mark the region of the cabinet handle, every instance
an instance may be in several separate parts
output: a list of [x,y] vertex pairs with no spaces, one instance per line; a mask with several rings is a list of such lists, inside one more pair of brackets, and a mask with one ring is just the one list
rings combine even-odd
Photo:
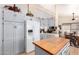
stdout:
[[1,41],[4,42],[4,40]]

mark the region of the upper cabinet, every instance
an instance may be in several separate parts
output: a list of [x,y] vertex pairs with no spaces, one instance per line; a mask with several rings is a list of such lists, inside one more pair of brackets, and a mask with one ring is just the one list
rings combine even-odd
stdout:
[[40,19],[40,26],[43,27],[47,26],[48,28],[48,23],[47,19]]
[[51,26],[55,26],[55,20],[53,19],[48,19],[48,26],[50,27]]
[[55,26],[55,20],[53,19],[40,19],[40,26],[42,27],[46,27]]
[[25,19],[25,15],[23,13],[19,12],[15,12],[5,9],[4,10],[4,14],[3,12],[4,16],[3,15],[4,19],[4,20],[13,21],[24,21]]

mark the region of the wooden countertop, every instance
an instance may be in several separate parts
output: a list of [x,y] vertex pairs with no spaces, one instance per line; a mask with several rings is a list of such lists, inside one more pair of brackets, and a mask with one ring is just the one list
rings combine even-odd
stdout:
[[68,39],[64,38],[48,38],[50,39],[45,39],[33,42],[33,44],[34,44],[48,53],[52,55],[54,55],[58,53],[69,41]]

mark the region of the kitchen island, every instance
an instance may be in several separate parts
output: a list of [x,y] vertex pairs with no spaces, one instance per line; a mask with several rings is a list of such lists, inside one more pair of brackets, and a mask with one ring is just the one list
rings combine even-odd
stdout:
[[70,44],[69,46],[69,40],[65,38],[58,38],[60,37],[55,38],[57,37],[53,38],[52,37],[44,40],[41,40],[33,42],[33,43],[35,46],[35,54],[38,55],[65,55],[69,54],[69,48]]

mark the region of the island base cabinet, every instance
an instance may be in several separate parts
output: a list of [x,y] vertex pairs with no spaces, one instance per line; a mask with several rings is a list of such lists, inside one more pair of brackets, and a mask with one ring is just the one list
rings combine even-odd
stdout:
[[35,55],[49,55],[49,54],[40,48],[36,46],[35,47]]
[[60,50],[60,52],[56,54],[58,55],[69,55],[70,53],[70,49],[69,51],[70,47],[70,46],[69,42]]
[[51,54],[47,52],[41,48],[35,45],[35,55],[69,55],[69,47],[70,49],[69,41],[57,54]]

